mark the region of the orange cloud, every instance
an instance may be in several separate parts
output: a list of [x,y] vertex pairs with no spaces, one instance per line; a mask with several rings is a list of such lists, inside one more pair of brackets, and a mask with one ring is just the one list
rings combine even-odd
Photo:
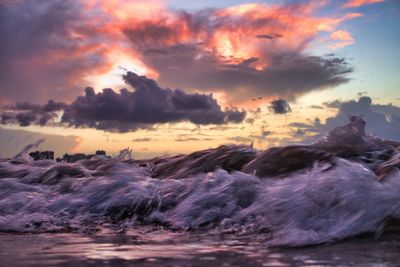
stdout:
[[[2,42],[8,47],[4,65],[10,70],[0,86],[6,90],[5,98],[29,98],[49,94],[50,98],[71,99],[78,89],[71,90],[67,87],[84,87],[88,83],[107,87],[107,78],[100,82],[99,76],[114,77],[119,66],[166,81],[166,73],[174,74],[175,69],[187,69],[192,72],[174,76],[188,80],[201,78],[192,76],[195,72],[241,69],[255,74],[273,68],[277,68],[300,55],[315,44],[321,32],[332,34],[332,42],[328,46],[337,45],[337,29],[344,21],[360,17],[361,13],[351,13],[334,16],[324,16],[316,15],[318,11],[328,1],[311,1],[299,4],[246,4],[220,9],[208,9],[192,12],[168,10],[165,1],[161,0],[94,0],[66,2],[31,0],[29,5],[18,4],[6,5],[9,21],[24,19],[29,22],[24,29],[9,29],[4,32],[13,34],[9,36],[0,36]],[[29,88],[31,94],[25,94],[12,88]],[[41,33],[29,39],[25,31]],[[26,46],[18,44],[19,40],[31,44]],[[190,88],[195,90],[198,83],[194,82]],[[6,26],[19,25],[19,23],[5,23]],[[63,87],[62,93],[53,89]],[[34,28],[38,25],[47,25],[48,27]],[[342,45],[351,40],[340,40]],[[22,14],[31,14],[26,19]],[[246,87],[244,84],[240,90],[245,91]],[[218,84],[212,88],[221,89]],[[170,86],[178,86],[178,84],[166,84]],[[311,64],[324,64],[316,61]],[[238,86],[244,81],[238,81]]]
[[345,8],[355,8],[360,7],[366,5],[378,3],[384,2],[384,0],[349,0],[342,6]]
[[341,30],[337,30],[339,31],[335,31],[330,34],[330,38],[336,42],[330,45],[329,47],[333,49],[341,48],[352,44],[354,43],[354,39],[349,32]]
[[332,32],[344,21],[362,16],[358,13],[349,13],[337,18],[313,16],[313,13],[323,4],[314,2],[306,4],[280,5],[252,4],[246,4],[213,11],[204,11],[197,14],[184,13],[177,13],[165,11],[155,18],[135,19],[125,26],[124,31],[131,40],[137,51],[147,47],[157,48],[190,43],[202,43],[202,54],[212,53],[222,62],[236,64],[252,57],[258,58],[257,62],[252,63],[254,67],[260,69],[267,67],[270,61],[265,50],[288,50],[303,51],[312,44],[312,40],[321,32]]
[[351,36],[349,32],[341,30],[337,31],[336,31],[331,34],[331,38],[335,40],[346,41],[354,41],[353,37]]

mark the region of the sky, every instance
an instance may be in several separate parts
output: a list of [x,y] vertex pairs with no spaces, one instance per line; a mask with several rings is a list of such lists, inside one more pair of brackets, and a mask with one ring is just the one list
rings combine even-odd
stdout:
[[91,153],[102,148],[112,155],[124,148],[131,147],[134,157],[143,158],[169,154],[185,153],[226,144],[252,144],[258,149],[296,143],[310,143],[322,137],[331,129],[347,122],[350,115],[363,115],[369,132],[387,139],[400,140],[400,8],[400,0],[321,0],[282,1],[272,0],[245,1],[241,0],[220,1],[140,0],[1,0],[0,8],[0,157],[10,157],[16,154],[26,145],[44,139],[40,150],[54,150],[58,156],[67,153]]

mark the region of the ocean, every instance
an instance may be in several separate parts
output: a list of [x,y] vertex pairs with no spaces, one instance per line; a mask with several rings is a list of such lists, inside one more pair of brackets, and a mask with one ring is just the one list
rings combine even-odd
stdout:
[[156,265],[183,266],[343,266],[400,266],[400,242],[398,223],[400,216],[400,176],[397,147],[393,143],[371,136],[362,135],[360,140],[351,138],[347,144],[332,136],[316,144],[308,146],[293,146],[257,151],[249,146],[228,145],[184,155],[143,160],[126,159],[126,155],[114,158],[97,157],[72,163],[58,162],[50,160],[33,161],[24,151],[15,157],[0,162],[0,266],[54,265],[61,266],[96,266],[100,263],[111,266],[152,266]]

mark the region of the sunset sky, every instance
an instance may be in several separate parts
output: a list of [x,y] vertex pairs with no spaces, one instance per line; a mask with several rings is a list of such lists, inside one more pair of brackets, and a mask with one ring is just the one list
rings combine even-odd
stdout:
[[141,158],[167,154],[185,153],[229,143],[254,145],[258,150],[277,145],[313,142],[334,127],[347,122],[348,115],[364,115],[369,131],[384,138],[400,141],[400,0],[294,1],[261,0],[257,1],[231,0],[227,1],[133,0],[0,0],[0,104],[1,108],[0,145],[0,157],[11,157],[28,144],[44,138],[41,150],[55,150],[57,155],[65,153],[92,153],[97,149],[104,149],[111,155],[126,147],[131,147],[134,157]]

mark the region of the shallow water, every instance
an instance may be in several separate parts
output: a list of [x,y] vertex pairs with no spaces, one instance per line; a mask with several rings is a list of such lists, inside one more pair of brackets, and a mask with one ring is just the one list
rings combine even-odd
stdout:
[[173,232],[158,229],[141,228],[120,234],[108,232],[104,232],[91,235],[64,233],[50,234],[46,233],[38,234],[0,234],[0,266],[96,266],[100,265],[109,266],[271,266],[400,266],[400,234],[385,234],[379,237],[369,236],[355,238],[337,243],[331,243],[318,246],[313,246],[298,248],[273,248],[266,246],[264,234],[240,236],[236,235],[223,235],[204,233]]

